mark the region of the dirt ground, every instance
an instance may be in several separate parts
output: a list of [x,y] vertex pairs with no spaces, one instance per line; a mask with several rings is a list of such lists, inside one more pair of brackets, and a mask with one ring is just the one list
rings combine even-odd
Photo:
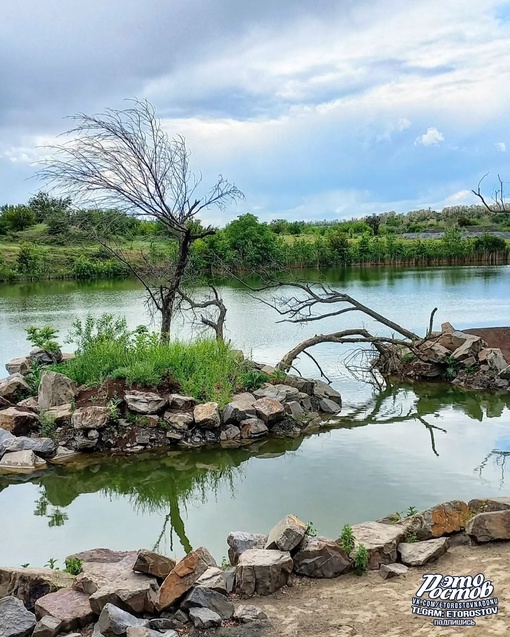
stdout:
[[[280,637],[422,637],[435,636],[448,637],[462,635],[481,637],[510,635],[510,543],[494,543],[489,545],[452,547],[445,555],[436,562],[424,567],[413,568],[403,577],[383,580],[377,572],[373,571],[361,577],[351,574],[330,580],[314,580],[296,577],[291,588],[282,589],[272,596],[255,598],[249,601],[265,610],[273,626],[268,634]],[[475,575],[481,572],[494,583],[494,595],[499,598],[499,612],[496,616],[475,618],[476,627],[434,627],[431,618],[411,615],[411,601],[422,582],[422,574],[427,573],[440,573],[444,575]]]

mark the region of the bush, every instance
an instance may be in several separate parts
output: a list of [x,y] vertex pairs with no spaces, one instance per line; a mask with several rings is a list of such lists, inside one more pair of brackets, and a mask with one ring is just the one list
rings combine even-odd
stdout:
[[31,326],[25,329],[27,335],[27,340],[35,347],[41,348],[48,352],[55,353],[61,350],[56,338],[59,331],[49,326],[40,328],[35,326]]

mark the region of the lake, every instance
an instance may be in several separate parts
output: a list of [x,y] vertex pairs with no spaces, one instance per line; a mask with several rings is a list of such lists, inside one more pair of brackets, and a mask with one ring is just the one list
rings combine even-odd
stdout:
[[[25,563],[42,566],[51,557],[61,562],[67,554],[99,546],[117,549],[154,548],[178,557],[191,547],[207,546],[219,561],[227,552],[225,538],[230,530],[266,532],[287,513],[294,513],[306,521],[312,521],[320,534],[337,537],[343,525],[376,518],[412,506],[420,509],[447,499],[510,495],[505,462],[510,453],[510,395],[468,392],[438,384],[394,385],[381,392],[352,378],[344,366],[345,349],[326,343],[312,352],[345,400],[341,415],[329,430],[306,437],[288,440],[266,440],[242,449],[161,452],[125,459],[97,457],[79,469],[57,468],[29,478],[0,478],[1,539],[0,564],[16,566]],[[438,307],[435,325],[448,320],[460,329],[510,324],[509,266],[412,269],[368,269],[336,270],[322,274],[329,283],[421,335],[425,332],[432,308]],[[125,316],[132,327],[149,321],[141,288],[134,281],[56,282],[0,285],[0,365],[30,350],[23,330],[30,325],[59,327],[62,342],[74,319],[106,312]],[[238,285],[223,283],[220,288],[227,308],[228,338],[256,360],[274,364],[299,341],[314,334],[363,325],[375,329],[371,319],[353,313],[308,325],[277,323],[278,314]],[[191,338],[193,329],[183,320],[176,325],[178,338]],[[310,360],[300,360],[298,366],[303,375],[318,376]]]

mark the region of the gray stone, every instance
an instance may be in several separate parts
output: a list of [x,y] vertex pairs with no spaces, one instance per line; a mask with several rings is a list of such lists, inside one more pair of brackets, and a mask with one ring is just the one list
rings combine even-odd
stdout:
[[490,512],[506,510],[510,509],[510,497],[492,497],[485,499],[473,499],[468,502],[469,509],[475,513]]
[[480,513],[471,518],[466,526],[466,533],[478,542],[483,543],[498,540],[510,540],[510,509],[504,510]]
[[30,411],[15,407],[9,407],[0,411],[0,428],[10,432],[15,435],[25,435],[29,433],[31,429],[35,428],[39,421],[37,415]]
[[15,404],[18,406],[27,409],[34,412],[34,413],[39,414],[40,412],[40,408],[36,396],[31,396],[27,398],[20,401]]
[[30,351],[30,357],[32,360],[40,365],[50,365],[55,363],[59,363],[63,360],[63,356],[61,351],[51,352],[41,348],[35,348]]
[[256,606],[252,605],[244,604],[238,606],[235,610],[234,615],[234,619],[235,619],[242,623],[248,623],[259,620],[264,620],[268,618],[266,613]]
[[0,458],[5,452],[28,451],[32,451],[43,459],[53,455],[56,450],[56,443],[50,438],[29,438],[21,436],[19,437],[13,437],[10,439],[3,442],[0,439]]
[[97,430],[105,428],[107,426],[109,419],[110,411],[107,406],[92,405],[76,409],[72,414],[71,423],[74,428],[80,430],[88,430],[93,429]]
[[190,410],[194,408],[197,402],[195,398],[189,396],[185,396],[178,394],[170,394],[168,397],[168,402],[169,408],[177,411]]
[[164,414],[163,418],[170,426],[174,430],[178,432],[185,432],[194,425],[194,419],[192,414],[188,412],[179,412],[167,410]]
[[239,423],[256,415],[254,404],[256,400],[252,393],[245,392],[234,396],[231,402],[225,406],[222,416],[224,424]]
[[40,382],[38,392],[38,402],[42,412],[52,407],[72,403],[77,394],[77,383],[64,375],[53,371],[48,370],[43,372]]
[[31,358],[26,356],[15,358],[6,363],[5,367],[9,375],[18,373],[23,374],[27,373],[31,367]]
[[[297,401],[291,401],[284,404],[285,411],[287,414],[296,420],[300,420],[305,416],[305,411],[302,405]],[[309,402],[309,397],[307,397],[307,398]]]
[[87,596],[83,593],[70,589],[62,589],[46,595],[38,599],[35,605],[35,611],[38,618],[49,615],[62,621],[61,628],[62,631],[69,631],[81,628],[86,626],[94,620],[95,614],[92,609]]
[[308,525],[300,520],[295,515],[288,515],[283,519],[270,531],[265,547],[267,549],[277,549],[281,551],[293,551],[301,542],[305,536]]
[[300,392],[309,395],[313,395],[314,381],[309,379],[291,375],[287,375],[285,380],[285,384],[289,386],[294,387]]
[[336,403],[341,407],[342,403],[341,394],[325,382],[319,380],[315,380],[314,383],[313,395],[319,398],[324,398],[332,401]]
[[62,446],[58,446],[55,455],[48,461],[54,464],[62,464],[71,460],[79,455],[79,452],[72,450]]
[[188,611],[193,608],[206,608],[215,612],[224,620],[228,620],[233,616],[234,610],[234,606],[223,594],[211,589],[203,587],[194,587],[186,596],[181,604],[181,608]]
[[22,395],[30,391],[30,387],[21,374],[15,373],[5,379],[0,379],[0,398],[3,398],[9,401],[15,401],[21,398]]
[[228,595],[233,592],[235,588],[235,584],[236,568],[234,567],[229,567],[223,571],[225,579],[226,585],[226,589]]
[[221,617],[216,613],[206,608],[192,608],[189,613],[190,618],[196,628],[201,629],[213,628],[221,625],[222,621]]
[[305,536],[298,548],[297,553],[293,556],[294,564],[294,571],[299,574],[314,578],[334,578],[353,569],[350,559],[340,546],[334,541],[330,539],[322,537],[313,537]]
[[101,611],[97,624],[100,632],[106,637],[124,637],[129,627],[148,627],[148,620],[138,618],[131,614],[117,607],[108,602]]
[[451,356],[455,360],[461,362],[468,358],[472,357],[476,360],[481,349],[483,349],[485,343],[480,337],[476,336],[471,336],[470,338],[465,340],[464,343],[454,350]]
[[[148,627],[153,630],[158,631],[165,634],[165,637],[174,637],[173,633],[174,628],[181,623],[178,619],[172,618],[162,618],[154,618],[149,620]],[[175,637],[178,637],[176,632]],[[186,617],[186,621],[188,621],[187,616]]]
[[244,439],[258,438],[267,434],[268,432],[268,428],[265,423],[261,420],[257,418],[249,418],[240,422],[240,437]]
[[400,543],[398,546],[398,551],[400,555],[402,563],[408,566],[421,566],[429,562],[438,558],[447,552],[449,545],[449,539],[445,537],[418,542],[408,543]]
[[217,567],[210,567],[199,578],[196,583],[196,587],[204,587],[225,595],[229,592],[227,589],[227,581],[223,570]]
[[2,567],[0,570],[0,598],[8,596],[13,596],[21,600],[28,610],[33,610],[36,601],[41,597],[49,593],[54,592],[63,588],[69,588],[72,584],[74,580],[73,576],[60,570],[54,569],[42,568]]
[[218,404],[215,402],[208,402],[206,403],[200,404],[195,407],[193,413],[195,423],[198,427],[208,429],[220,427],[221,421],[218,409]]
[[0,470],[11,472],[21,472],[38,470],[47,467],[46,462],[37,456],[31,451],[21,451],[5,453],[0,461]]
[[228,555],[231,565],[237,565],[240,555],[245,551],[251,549],[262,549],[265,547],[268,537],[267,535],[235,531],[236,532],[230,532],[227,538],[227,543],[229,547],[228,551]]
[[330,414],[335,414],[341,412],[341,406],[336,402],[328,398],[321,398],[319,401],[319,408],[322,412]]
[[34,630],[32,637],[55,637],[59,631],[62,624],[61,620],[51,616],[47,615],[40,620],[37,624]]
[[73,408],[71,403],[52,407],[44,411],[44,416],[51,420],[58,426],[62,426],[67,425],[71,423],[71,418],[73,414]]
[[387,564],[396,562],[397,556],[397,546],[402,540],[406,533],[405,529],[397,525],[389,525],[376,522],[366,522],[352,526],[352,530],[355,540],[356,545],[354,552],[357,550],[357,546],[362,542],[367,550],[369,558],[368,565],[368,570],[378,570],[381,564]]
[[240,556],[236,571],[236,592],[245,597],[251,597],[256,593],[260,595],[270,595],[280,588],[286,585],[293,567],[293,562],[289,552],[259,549],[252,549],[243,552]]
[[142,573],[150,575],[161,579],[165,579],[177,564],[175,560],[146,549],[142,549],[138,551],[136,560],[132,570]]
[[257,416],[267,425],[273,424],[283,419],[285,412],[283,405],[276,399],[265,397],[266,398],[261,398],[254,402],[254,406]]
[[161,411],[166,406],[167,401],[158,394],[153,392],[144,392],[136,390],[131,390],[126,393],[124,399],[127,405],[128,409],[134,412],[146,415],[147,414],[155,414]]
[[260,370],[263,373],[269,376],[271,376],[277,373],[277,369],[274,367],[270,365],[263,365]]
[[509,365],[503,369],[503,370],[499,372],[498,377],[499,375],[499,379],[503,380],[510,381],[510,365]]
[[408,567],[403,564],[397,563],[391,564],[382,564],[379,569],[380,576],[384,579],[388,579],[404,575],[409,571]]
[[[137,626],[139,627],[128,627],[126,633],[126,637],[163,637],[160,631],[153,630],[147,627],[143,627]],[[169,633],[175,635],[178,637],[177,633],[173,630]],[[168,633],[165,633],[165,637],[168,637]]]
[[239,427],[232,425],[227,425],[220,433],[220,441],[229,441],[236,440],[240,439],[241,435],[241,431],[240,431]]
[[21,601],[14,597],[9,597],[0,598],[0,637],[28,637],[31,635],[36,623],[35,615],[26,609]]

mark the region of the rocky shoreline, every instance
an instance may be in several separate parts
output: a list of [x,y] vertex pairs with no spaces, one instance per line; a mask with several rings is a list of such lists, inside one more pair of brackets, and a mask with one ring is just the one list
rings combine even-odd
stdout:
[[[315,536],[313,529],[293,515],[286,516],[266,535],[238,532],[231,532],[227,539],[230,564],[218,565],[206,548],[200,547],[178,561],[145,549],[135,551],[89,550],[67,557],[68,572],[49,569],[0,567],[0,637],[54,637],[58,635],[104,637],[179,637],[196,635],[251,636],[271,634],[271,618],[258,607],[246,601],[254,597],[271,595],[299,578],[336,578],[357,569],[356,557],[362,545],[367,554],[363,570],[378,570],[383,580],[406,576],[409,570],[439,560],[451,546],[510,541],[510,498],[489,498],[464,501],[450,501],[406,517],[394,514],[379,520],[354,525],[337,540]],[[352,545],[346,550],[346,538],[352,535]]]

